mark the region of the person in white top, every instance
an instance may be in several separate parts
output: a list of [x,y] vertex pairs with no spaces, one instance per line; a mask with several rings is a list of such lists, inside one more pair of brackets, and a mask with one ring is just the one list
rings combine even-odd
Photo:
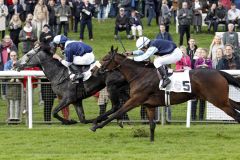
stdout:
[[238,24],[238,28],[240,28],[240,10],[236,8],[236,6],[233,2],[231,5],[231,8],[228,12],[228,17],[229,23],[232,23],[235,24],[233,25]]

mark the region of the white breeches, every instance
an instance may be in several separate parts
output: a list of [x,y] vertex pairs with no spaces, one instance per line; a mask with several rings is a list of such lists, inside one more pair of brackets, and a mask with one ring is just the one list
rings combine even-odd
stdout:
[[178,48],[176,48],[172,53],[164,56],[156,56],[156,58],[154,60],[154,65],[157,69],[158,68],[163,65],[171,64],[175,63],[181,59],[183,55],[181,50]]
[[91,53],[87,53],[82,56],[74,56],[73,61],[74,64],[77,65],[89,65],[94,62],[95,58],[94,54],[93,53],[92,51]]
[[134,36],[136,36],[136,29],[138,31],[138,35],[141,36],[142,36],[142,26],[140,25],[136,26],[132,26],[131,28],[133,37]]

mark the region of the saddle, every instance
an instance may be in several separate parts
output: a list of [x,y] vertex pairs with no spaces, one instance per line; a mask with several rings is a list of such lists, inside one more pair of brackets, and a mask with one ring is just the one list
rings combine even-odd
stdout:
[[78,71],[82,73],[88,71],[89,70],[91,65],[76,65],[78,69]]

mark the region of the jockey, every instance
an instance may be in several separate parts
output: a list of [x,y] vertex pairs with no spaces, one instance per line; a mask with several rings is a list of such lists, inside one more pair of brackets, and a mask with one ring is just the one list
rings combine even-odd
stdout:
[[94,56],[92,47],[82,42],[77,41],[73,41],[69,40],[66,36],[62,35],[58,35],[54,37],[53,42],[56,45],[61,48],[64,52],[66,58],[64,61],[59,55],[55,54],[52,57],[58,60],[65,66],[69,68],[70,72],[74,74],[74,76],[69,75],[73,82],[76,82],[84,77],[81,71],[80,70],[80,66],[84,65],[88,65],[92,64],[95,60],[95,56]]
[[177,48],[176,44],[171,41],[164,40],[158,39],[152,40],[152,41],[146,37],[139,37],[137,41],[136,42],[136,46],[138,50],[131,52],[126,52],[127,55],[138,55],[134,57],[133,58],[134,61],[143,61],[147,59],[152,55],[156,55],[155,59],[154,60],[154,66],[157,68],[163,79],[162,88],[164,88],[172,81],[168,78],[167,71],[167,67],[164,66],[166,65],[174,63],[175,63],[181,59],[183,54],[179,48]]

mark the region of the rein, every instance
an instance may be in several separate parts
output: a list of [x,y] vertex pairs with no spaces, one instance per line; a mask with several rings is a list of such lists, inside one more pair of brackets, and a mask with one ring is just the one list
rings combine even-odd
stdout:
[[[113,71],[121,67],[122,65],[128,58],[127,57],[122,61],[118,64],[118,65],[113,68],[109,70],[110,69],[105,69],[103,68],[104,71],[101,73],[109,72]],[[129,80],[128,81],[129,84],[134,80],[143,74],[146,69],[146,65],[145,64],[143,71],[138,74],[137,74]],[[110,61],[104,66],[108,66],[114,58],[115,54],[110,58]]]

